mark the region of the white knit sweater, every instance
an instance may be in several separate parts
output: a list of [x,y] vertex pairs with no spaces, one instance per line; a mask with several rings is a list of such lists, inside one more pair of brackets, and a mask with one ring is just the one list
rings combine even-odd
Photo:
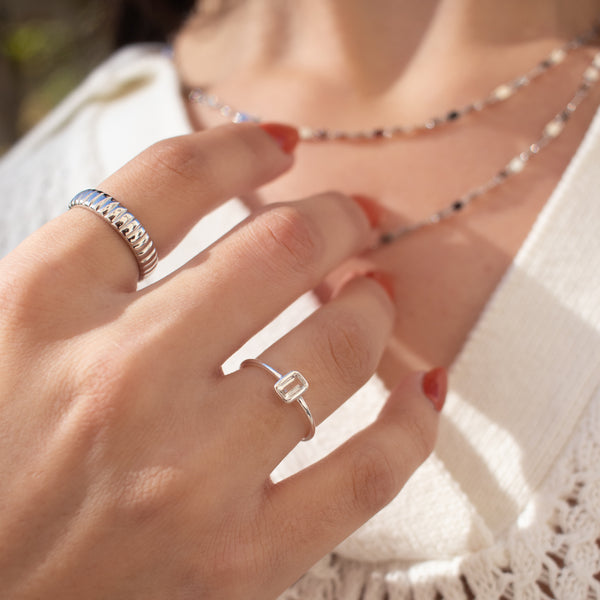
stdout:
[[[450,371],[451,385],[435,453],[412,478],[400,496],[305,576],[281,598],[462,600],[475,597],[480,600],[556,598],[572,600],[600,598],[600,583],[593,575],[600,572],[600,376],[600,118],[598,114],[568,168],[482,314]],[[191,131],[170,60],[155,46],[138,46],[121,51],[98,70],[0,162],[0,257],[47,220],[61,213],[75,192],[94,185],[155,140]],[[313,441],[299,445],[273,475],[281,479],[324,455],[374,418],[388,393],[376,376],[320,427]],[[248,213],[242,203],[233,199],[198,225],[174,253],[161,262],[156,278],[164,275],[228,230]],[[255,355],[317,307],[312,295],[306,295],[227,363],[226,369],[236,369],[241,358]]]

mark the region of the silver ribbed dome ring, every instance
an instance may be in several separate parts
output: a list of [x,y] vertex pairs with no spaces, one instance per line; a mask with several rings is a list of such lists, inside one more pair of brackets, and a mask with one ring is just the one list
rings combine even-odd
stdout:
[[134,255],[138,265],[140,281],[149,275],[154,269],[159,261],[156,249],[152,240],[144,227],[137,218],[114,198],[103,192],[93,189],[86,189],[75,196],[69,203],[68,208],[81,207],[89,210],[100,216],[116,230],[128,245]]

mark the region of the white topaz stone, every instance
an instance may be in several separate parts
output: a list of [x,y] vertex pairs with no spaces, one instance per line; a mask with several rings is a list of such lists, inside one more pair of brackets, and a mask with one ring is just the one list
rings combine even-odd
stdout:
[[285,403],[290,403],[300,397],[309,387],[307,380],[297,371],[291,371],[280,378],[274,385],[275,390]]

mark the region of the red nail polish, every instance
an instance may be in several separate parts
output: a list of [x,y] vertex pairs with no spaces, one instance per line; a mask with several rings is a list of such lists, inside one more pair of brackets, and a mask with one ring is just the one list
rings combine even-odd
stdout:
[[299,141],[299,134],[297,129],[287,125],[276,123],[264,123],[259,125],[259,127],[274,139],[280,147],[282,151],[288,154],[292,154]]
[[435,409],[439,412],[441,411],[444,405],[446,397],[448,381],[446,368],[442,367],[437,367],[423,375],[422,382],[422,388],[424,393],[432,403]]
[[394,300],[395,298],[395,291],[393,283],[393,278],[390,274],[378,271],[372,271],[370,272],[366,272],[364,276],[374,280],[381,285],[391,299]]
[[359,205],[365,214],[372,228],[378,227],[380,221],[381,209],[375,200],[367,196],[361,195],[351,195],[350,197]]

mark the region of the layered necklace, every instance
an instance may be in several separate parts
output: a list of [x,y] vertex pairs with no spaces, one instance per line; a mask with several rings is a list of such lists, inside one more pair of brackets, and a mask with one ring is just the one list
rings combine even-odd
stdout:
[[[566,59],[568,54],[596,39],[600,31],[600,24],[596,23],[590,30],[551,52],[548,56],[523,75],[511,81],[498,86],[485,97],[459,108],[448,111],[442,116],[434,117],[422,123],[353,131],[333,130],[322,128],[298,127],[301,141],[313,143],[354,141],[373,142],[423,134],[460,120],[466,115],[480,113],[485,109],[505,101]],[[474,201],[505,182],[511,177],[523,171],[531,159],[538,154],[562,133],[570,118],[600,78],[600,51],[585,69],[574,93],[570,99],[543,128],[541,134],[518,154],[511,159],[492,177],[478,186],[471,189],[442,209],[419,221],[381,234],[380,244],[389,244],[410,233],[443,221],[463,210]],[[249,122],[264,122],[261,118],[239,110],[203,88],[184,88],[190,101],[219,112],[221,116],[234,123]]]

